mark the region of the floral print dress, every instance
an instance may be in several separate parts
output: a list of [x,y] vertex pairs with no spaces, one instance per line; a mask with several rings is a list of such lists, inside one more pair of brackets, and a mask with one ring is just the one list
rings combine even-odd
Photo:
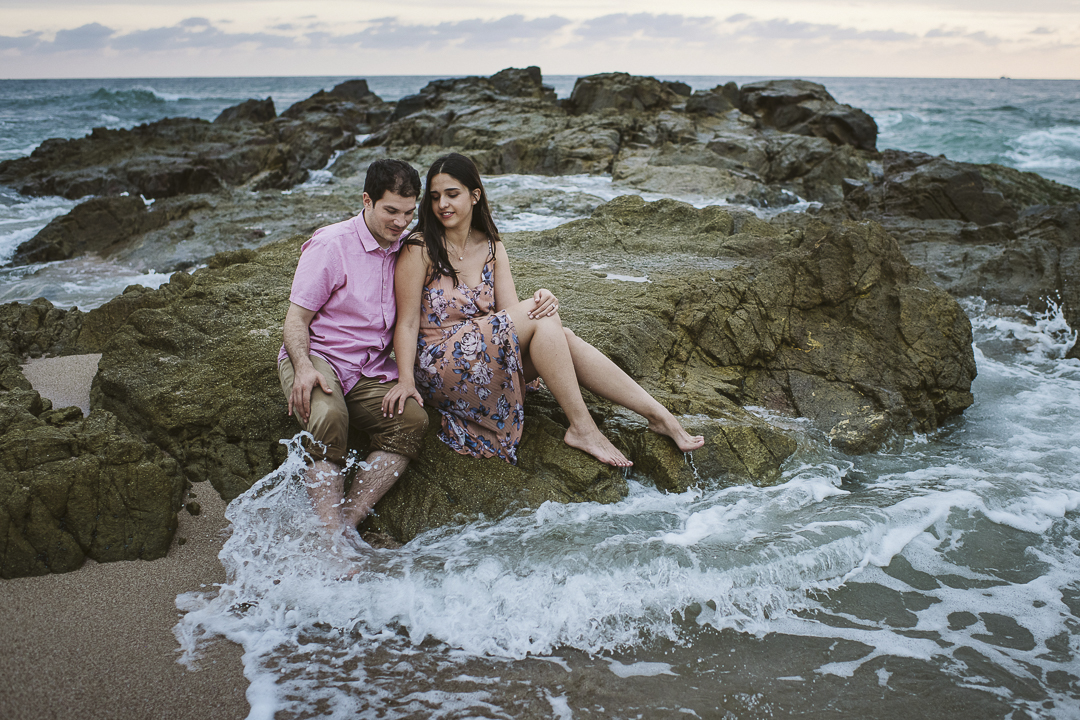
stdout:
[[518,338],[511,320],[505,311],[494,312],[494,252],[482,270],[481,283],[473,288],[462,282],[455,287],[451,278],[445,275],[423,289],[421,301],[421,320],[414,374],[416,387],[427,403],[432,403],[443,417],[439,438],[457,452],[475,457],[498,457],[512,464],[517,464],[517,448],[522,434],[524,381]]

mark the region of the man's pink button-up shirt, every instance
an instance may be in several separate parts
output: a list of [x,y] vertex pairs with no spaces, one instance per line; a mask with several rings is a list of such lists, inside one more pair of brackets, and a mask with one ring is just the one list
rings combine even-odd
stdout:
[[[397,365],[390,357],[396,313],[394,274],[401,238],[386,249],[381,248],[367,227],[362,214],[348,220],[321,228],[302,247],[302,253],[295,273],[290,296],[290,301],[315,313],[309,328],[311,354],[320,356],[331,364],[346,395],[363,375],[384,382],[398,379]],[[279,354],[279,363],[288,356],[283,346]]]

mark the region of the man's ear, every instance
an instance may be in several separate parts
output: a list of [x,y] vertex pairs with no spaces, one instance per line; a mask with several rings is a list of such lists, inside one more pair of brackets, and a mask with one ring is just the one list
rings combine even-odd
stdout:
[[364,191],[363,196],[363,201],[364,209],[373,209],[373,203],[368,193]]

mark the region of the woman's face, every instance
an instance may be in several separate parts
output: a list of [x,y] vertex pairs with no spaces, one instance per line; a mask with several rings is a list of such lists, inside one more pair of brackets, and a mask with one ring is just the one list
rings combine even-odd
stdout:
[[460,181],[446,173],[439,173],[432,178],[430,186],[430,195],[428,199],[432,204],[432,210],[445,228],[450,229],[461,227],[468,227],[471,223],[472,210],[480,195],[479,189],[472,192]]

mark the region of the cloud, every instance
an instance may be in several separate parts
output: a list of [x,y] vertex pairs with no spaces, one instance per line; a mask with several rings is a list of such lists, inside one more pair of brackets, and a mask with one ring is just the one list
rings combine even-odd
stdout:
[[474,43],[481,44],[484,48],[516,41],[544,39],[569,24],[570,20],[557,16],[528,20],[522,15],[511,15],[495,20],[471,19],[453,22],[445,22],[433,25],[404,24],[394,17],[375,18],[368,27],[359,32],[341,36],[332,36],[325,33],[311,33],[306,37],[313,45],[317,42],[341,45],[354,45],[374,49],[396,49],[424,46],[429,49],[456,46],[464,46]]
[[914,40],[917,36],[910,33],[891,30],[863,30],[831,24],[818,24],[799,21],[793,22],[786,19],[774,19],[765,21],[758,21],[750,23],[737,33],[741,37],[754,37],[763,39],[853,41],[899,42]]
[[39,43],[39,39],[42,33],[38,32],[30,32],[20,36],[4,36],[0,35],[0,51],[11,50],[25,50],[31,48]]
[[930,39],[961,39],[970,40],[988,46],[995,46],[1004,41],[1000,37],[988,35],[985,31],[970,32],[965,28],[952,28],[950,29],[939,28],[928,31],[923,37]]
[[640,13],[634,14],[620,13],[607,15],[585,21],[575,30],[575,34],[586,41],[604,41],[635,38],[664,39],[672,39],[682,41],[713,41],[719,36],[716,19],[707,17],[694,17],[671,14]]
[[92,23],[70,30],[61,30],[57,32],[50,49],[54,51],[85,50],[92,50],[104,48],[108,43],[109,38],[114,35],[115,31],[98,23]]
[[[7,57],[76,52],[92,55],[107,50],[117,53],[150,55],[177,51],[247,49],[339,50],[344,49],[419,51],[470,49],[485,53],[519,45],[533,52],[556,45],[567,52],[595,48],[597,53],[621,50],[637,53],[656,52],[658,46],[676,53],[679,49],[751,41],[763,46],[772,43],[795,44],[897,44],[921,41],[927,45],[939,45],[948,40],[994,47],[1007,41],[986,31],[957,27],[939,27],[919,35],[892,29],[862,29],[843,25],[794,21],[786,18],[758,19],[742,12],[723,19],[670,13],[613,13],[576,22],[557,15],[530,19],[519,13],[495,19],[475,18],[427,24],[409,22],[392,15],[367,20],[357,32],[344,32],[340,26],[315,20],[313,14],[294,21],[277,19],[263,32],[230,32],[224,21],[212,21],[204,17],[190,17],[170,26],[120,32],[98,23],[58,31],[50,41],[42,31],[0,37],[0,49]],[[1047,27],[1038,27],[1023,36],[1053,34]]]
[[276,48],[292,46],[296,41],[291,36],[265,33],[227,33],[208,23],[193,22],[186,20],[174,26],[134,31],[117,37],[109,44],[114,50],[150,52],[183,49],[225,49],[250,44],[263,48]]

